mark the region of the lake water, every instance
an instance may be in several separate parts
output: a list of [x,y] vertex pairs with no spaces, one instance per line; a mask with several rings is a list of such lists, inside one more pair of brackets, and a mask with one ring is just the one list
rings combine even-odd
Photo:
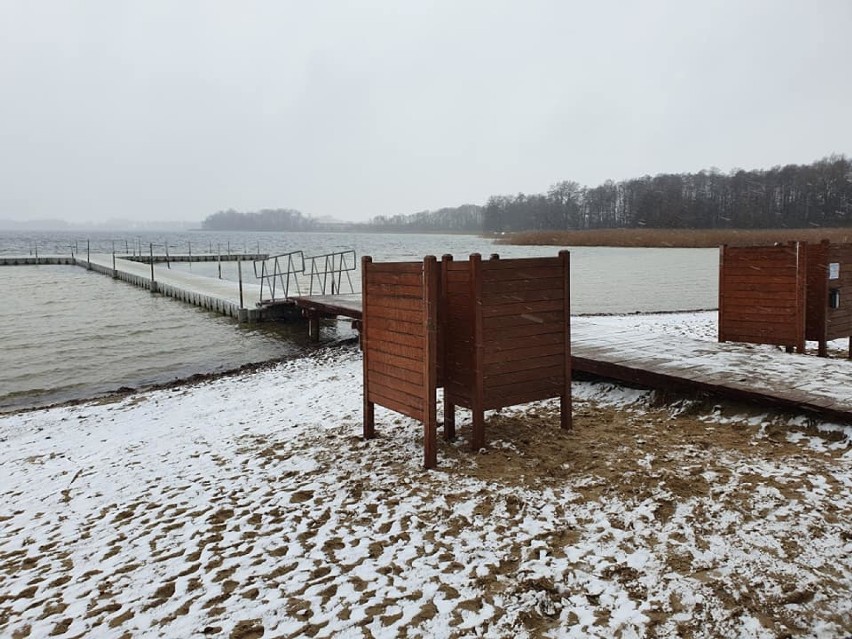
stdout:
[[[316,347],[308,343],[304,326],[279,323],[240,325],[234,320],[145,291],[77,266],[0,266],[0,411],[92,396],[122,387],[164,382],[198,373],[218,372],[250,363],[297,356]],[[523,247],[500,245],[476,236],[363,234],[190,232],[178,234],[0,233],[0,255],[85,253],[88,239],[91,252],[148,251],[151,243],[160,254],[167,243],[170,253],[263,252],[272,255],[301,249],[307,257],[351,248],[358,256],[371,255],[375,261],[420,260],[424,255],[449,253],[461,260],[476,251],[486,257],[495,251],[505,258],[554,255],[560,247]],[[714,249],[660,249],[565,247],[571,250],[572,313],[581,314],[655,312],[713,308],[717,305],[718,251]],[[348,322],[328,322],[323,328],[322,341],[352,337]],[[219,276],[216,262],[171,265],[213,277]],[[236,264],[222,262],[222,277],[236,279]],[[250,279],[253,268],[245,263],[242,275]],[[352,273],[356,289],[361,275]]]

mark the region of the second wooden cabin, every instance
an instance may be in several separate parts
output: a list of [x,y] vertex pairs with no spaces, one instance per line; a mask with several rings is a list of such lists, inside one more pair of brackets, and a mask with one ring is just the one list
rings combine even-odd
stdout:
[[817,341],[819,355],[827,356],[827,341],[849,337],[849,356],[852,357],[852,244],[832,244],[825,241],[818,244],[798,242],[777,246],[735,247],[722,246],[720,254],[719,298],[719,340],[779,345],[804,353],[806,340]]

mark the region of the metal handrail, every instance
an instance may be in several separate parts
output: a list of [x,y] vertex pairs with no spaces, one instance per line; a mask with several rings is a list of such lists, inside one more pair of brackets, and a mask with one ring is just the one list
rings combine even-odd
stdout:
[[[275,301],[279,282],[283,293],[283,299],[289,299],[291,279],[295,285],[297,294],[302,295],[297,275],[305,271],[305,259],[302,251],[298,250],[270,257],[264,260],[255,260],[253,264],[255,276],[260,282],[260,302]],[[264,297],[264,288],[269,290],[269,297]],[[258,263],[260,263],[260,272],[258,272]]]
[[[343,275],[345,274],[348,282],[349,293],[354,293],[350,272],[356,269],[356,254],[354,250],[345,250],[311,257],[309,258],[311,266],[310,271],[310,278],[309,295],[314,295],[314,286],[315,280],[320,290],[319,295],[332,294],[342,294]],[[330,283],[330,292],[328,289]]]

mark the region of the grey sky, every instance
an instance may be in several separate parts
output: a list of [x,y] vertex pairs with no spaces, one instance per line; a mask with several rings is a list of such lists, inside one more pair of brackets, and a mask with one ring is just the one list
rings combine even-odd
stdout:
[[540,1],[284,2],[0,0],[0,219],[63,218],[77,223],[117,218],[198,221],[219,209],[297,208],[306,214],[352,220],[485,201],[490,194],[542,192],[561,179],[587,184],[648,174],[811,162],[831,153],[852,153],[852,4],[849,0],[654,2]]

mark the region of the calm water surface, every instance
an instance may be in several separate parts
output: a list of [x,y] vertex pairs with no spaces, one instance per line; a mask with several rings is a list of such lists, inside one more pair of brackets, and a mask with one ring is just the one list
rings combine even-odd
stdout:
[[[310,350],[304,327],[277,323],[241,325],[232,320],[73,266],[0,267],[0,411],[92,396],[122,387],[169,381],[200,372],[217,372],[249,363],[297,356]],[[572,310],[575,314],[674,311],[716,307],[718,251],[714,249],[651,249],[578,247],[571,249]],[[358,256],[371,255],[375,261],[419,260],[425,255],[453,254],[459,260],[474,252],[510,257],[555,255],[559,247],[496,246],[489,240],[472,236],[437,235],[226,233],[195,232],[179,234],[87,234],[92,252],[148,251],[152,243],[156,252],[187,253],[260,251],[271,255],[301,249],[307,256],[354,248]],[[0,255],[85,253],[87,237],[69,233],[0,233]],[[323,329],[323,341],[352,337],[348,323],[330,322]],[[216,278],[219,267],[214,263],[171,265]],[[237,279],[236,264],[222,263],[222,277]],[[251,263],[242,265],[244,278],[251,278]],[[361,274],[351,274],[356,288]]]

